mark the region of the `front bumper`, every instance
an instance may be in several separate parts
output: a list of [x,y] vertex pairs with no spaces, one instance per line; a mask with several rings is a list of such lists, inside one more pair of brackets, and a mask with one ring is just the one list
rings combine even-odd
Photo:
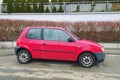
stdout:
[[96,58],[98,63],[103,62],[105,59],[105,53],[103,52],[99,52],[95,53]]

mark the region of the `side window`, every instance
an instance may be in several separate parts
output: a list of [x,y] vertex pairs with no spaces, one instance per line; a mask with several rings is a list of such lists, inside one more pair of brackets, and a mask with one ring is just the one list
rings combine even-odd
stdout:
[[41,29],[30,29],[29,32],[28,32],[26,37],[29,39],[41,39]]
[[44,29],[44,40],[49,40],[60,41],[67,42],[70,37],[68,34],[61,30],[55,29]]

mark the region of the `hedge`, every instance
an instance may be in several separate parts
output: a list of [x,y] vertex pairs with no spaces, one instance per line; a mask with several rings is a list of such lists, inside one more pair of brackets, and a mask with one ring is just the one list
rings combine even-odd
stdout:
[[0,22],[0,41],[12,41],[16,40],[21,33],[25,27],[30,26],[49,26],[62,27],[67,29],[72,32],[80,38],[83,39],[88,39],[93,41],[102,42],[111,42],[115,43],[120,42],[120,21],[112,22],[84,22],[60,22],[44,21],[32,21],[16,20],[5,20],[1,19]]

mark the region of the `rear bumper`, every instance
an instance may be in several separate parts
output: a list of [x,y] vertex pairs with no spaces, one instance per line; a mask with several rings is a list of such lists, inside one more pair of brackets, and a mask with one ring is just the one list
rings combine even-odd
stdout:
[[15,54],[17,55],[17,51],[21,48],[17,46],[13,49],[15,50]]
[[98,63],[103,62],[105,59],[105,53],[103,52],[97,52],[96,54],[95,52],[96,58]]

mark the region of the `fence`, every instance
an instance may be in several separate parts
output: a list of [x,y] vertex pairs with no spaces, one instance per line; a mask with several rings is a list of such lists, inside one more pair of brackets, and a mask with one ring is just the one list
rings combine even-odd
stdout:
[[28,3],[20,4],[22,3],[17,3],[17,5],[14,3],[12,3],[11,7],[8,7],[8,4],[4,4],[6,3],[0,5],[1,9],[0,11],[4,13],[60,13],[60,12],[64,13],[68,13],[83,12],[107,12],[116,11],[120,11],[120,1],[97,1],[99,2],[95,1],[96,2],[92,1],[88,1],[86,2],[62,2],[60,3],[56,2],[42,3],[44,4],[37,3],[31,4],[33,3]]

